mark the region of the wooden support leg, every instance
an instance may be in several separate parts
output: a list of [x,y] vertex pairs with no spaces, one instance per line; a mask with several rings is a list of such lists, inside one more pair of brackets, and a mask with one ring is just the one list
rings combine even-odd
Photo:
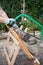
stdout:
[[[9,65],[13,65],[15,61],[17,56],[20,49],[20,47],[19,43],[13,36],[9,31],[9,35],[6,42],[4,47],[4,51],[8,64]],[[10,38],[12,38],[14,42],[11,47],[10,52],[8,55],[6,48],[8,47],[8,45]]]

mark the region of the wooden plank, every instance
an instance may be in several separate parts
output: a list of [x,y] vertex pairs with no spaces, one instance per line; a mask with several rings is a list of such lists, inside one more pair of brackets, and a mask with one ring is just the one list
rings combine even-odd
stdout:
[[17,56],[20,49],[20,46],[18,46],[14,53],[13,57],[11,61],[11,65],[13,65],[15,61]]
[[[9,65],[13,65],[16,59],[16,57],[18,53],[18,52],[20,49],[19,42],[12,36],[10,32],[9,31],[9,35],[6,42],[4,47],[4,51],[8,64]],[[14,41],[12,48],[11,46],[11,51],[9,55],[8,54],[5,48],[7,47],[10,39],[10,36]],[[15,52],[14,52],[12,60],[10,62],[10,58],[12,57],[12,50],[13,52],[15,47]],[[7,43],[7,44],[6,45],[6,43]],[[15,46],[16,45],[18,46]]]
[[20,44],[12,34],[10,32],[10,36],[17,45],[19,45]]
[[11,32],[8,32],[8,35],[7,39],[6,39],[4,47],[7,47],[10,39],[10,35],[9,34]]
[[5,48],[4,47],[4,51],[8,64],[9,65],[10,65],[10,61],[9,57]]
[[14,51],[15,48],[16,50],[16,46],[14,45],[17,45],[18,47],[19,43],[14,37],[13,37],[11,33],[9,34],[11,38],[12,38],[14,42],[12,46],[11,45],[11,50],[9,54],[9,57],[10,59]]

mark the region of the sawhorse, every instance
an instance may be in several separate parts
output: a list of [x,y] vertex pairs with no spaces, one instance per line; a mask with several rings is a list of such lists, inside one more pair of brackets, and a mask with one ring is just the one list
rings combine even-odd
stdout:
[[[17,33],[7,26],[8,30],[9,28],[8,37],[6,43],[4,47],[4,51],[8,64],[9,65],[13,65],[15,61],[19,51],[21,48],[23,50],[30,60],[33,60],[34,65],[39,65],[40,64],[37,58],[34,57],[26,47],[26,44],[25,43],[20,37]],[[8,55],[7,49],[10,38],[14,41],[11,47],[10,52]]]

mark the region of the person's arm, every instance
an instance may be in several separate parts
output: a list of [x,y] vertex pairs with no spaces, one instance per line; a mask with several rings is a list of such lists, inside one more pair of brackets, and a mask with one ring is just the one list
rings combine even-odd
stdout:
[[1,17],[0,18],[0,23],[4,23],[5,22],[5,18]]
[[5,11],[0,7],[0,17],[6,18],[7,20],[8,17]]
[[0,23],[10,24],[8,25],[13,26],[14,23],[15,25],[15,20],[13,18],[9,18],[6,13],[7,12],[3,11],[3,10],[0,6]]
[[14,25],[16,21],[14,20],[16,19],[10,18],[6,18],[0,17],[0,23],[10,24],[8,25],[13,26],[13,23]]
[[5,20],[9,18],[8,17],[6,13],[1,7],[0,5],[0,23],[5,23]]

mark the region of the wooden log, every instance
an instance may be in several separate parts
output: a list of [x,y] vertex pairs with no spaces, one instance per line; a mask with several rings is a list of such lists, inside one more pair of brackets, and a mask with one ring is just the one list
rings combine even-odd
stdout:
[[10,60],[5,48],[4,47],[4,52],[6,56],[8,63],[8,65],[10,65]]
[[19,34],[22,39],[26,42],[30,37],[30,35],[22,30],[15,24],[13,27],[13,30],[18,34]]

